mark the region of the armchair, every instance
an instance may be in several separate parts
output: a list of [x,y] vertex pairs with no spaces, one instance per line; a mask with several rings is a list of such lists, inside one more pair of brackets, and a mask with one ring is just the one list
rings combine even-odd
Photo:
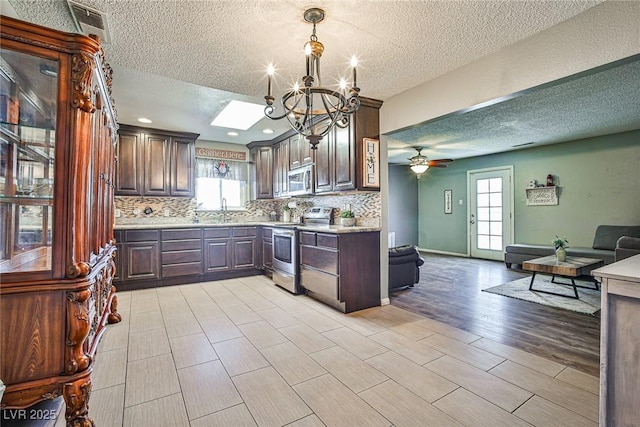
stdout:
[[412,287],[419,282],[420,276],[420,266],[424,265],[424,260],[420,255],[416,247],[411,245],[406,245],[389,249],[389,292],[406,287]]
[[640,238],[636,237],[626,236],[621,236],[617,241],[615,251],[615,261],[619,261],[626,258],[636,255],[640,254]]

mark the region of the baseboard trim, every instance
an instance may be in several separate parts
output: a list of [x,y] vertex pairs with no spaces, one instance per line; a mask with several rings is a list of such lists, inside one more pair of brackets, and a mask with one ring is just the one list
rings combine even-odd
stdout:
[[381,300],[381,306],[389,305],[390,303],[390,299],[388,298],[384,298],[382,299]]
[[465,257],[467,258],[471,256],[468,254],[459,253],[444,251],[430,249],[426,249],[418,247],[418,251],[422,252],[433,253],[438,254],[455,256],[460,257]]

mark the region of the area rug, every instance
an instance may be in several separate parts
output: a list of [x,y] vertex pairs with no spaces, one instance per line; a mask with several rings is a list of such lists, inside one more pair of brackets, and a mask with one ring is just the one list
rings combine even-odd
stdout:
[[[526,277],[505,284],[485,289],[483,291],[554,307],[582,313],[593,314],[600,310],[600,291],[593,289],[578,288],[579,300],[528,290],[531,277]],[[537,275],[534,284],[534,289],[538,289],[568,295],[574,295],[572,287],[551,283],[551,276],[541,275]],[[593,282],[576,280],[576,285],[594,287]],[[557,281],[564,281],[569,279],[558,278]]]

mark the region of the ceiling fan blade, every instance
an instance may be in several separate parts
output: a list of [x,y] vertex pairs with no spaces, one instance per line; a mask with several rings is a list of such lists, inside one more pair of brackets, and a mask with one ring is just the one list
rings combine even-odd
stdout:
[[448,166],[444,164],[434,163],[436,164],[429,164],[429,167],[441,168],[445,168]]
[[451,162],[454,160],[452,159],[436,159],[429,161],[432,162],[437,163],[444,162]]

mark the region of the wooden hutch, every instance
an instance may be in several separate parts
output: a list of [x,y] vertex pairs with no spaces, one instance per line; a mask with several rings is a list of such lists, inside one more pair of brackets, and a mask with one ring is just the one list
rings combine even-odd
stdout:
[[120,321],[113,285],[115,244],[113,235],[115,163],[114,149],[117,139],[117,124],[111,96],[111,69],[97,39],[75,34],[64,33],[2,16],[0,20],[1,43],[0,54],[0,322],[0,379],[7,385],[0,406],[5,409],[25,408],[41,401],[62,395],[65,401],[67,425],[82,426],[94,425],[88,413],[92,366],[97,345],[106,324]]

